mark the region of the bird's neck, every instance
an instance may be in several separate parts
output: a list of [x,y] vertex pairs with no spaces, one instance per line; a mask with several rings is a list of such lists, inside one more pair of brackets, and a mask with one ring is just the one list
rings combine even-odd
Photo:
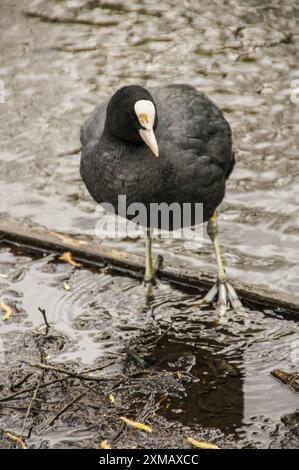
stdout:
[[142,144],[138,142],[130,142],[120,138],[116,136],[110,132],[108,130],[104,129],[102,136],[99,142],[100,148],[103,149],[103,148],[111,153],[116,157],[120,157],[122,155],[128,155],[135,152]]

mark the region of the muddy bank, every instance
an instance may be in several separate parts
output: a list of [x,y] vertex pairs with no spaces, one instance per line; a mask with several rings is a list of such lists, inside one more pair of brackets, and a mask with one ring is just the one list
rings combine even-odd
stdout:
[[[214,309],[190,310],[190,303],[197,295],[160,283],[154,303],[148,306],[143,301],[143,288],[138,279],[109,274],[104,268],[90,269],[72,266],[55,256],[38,254],[5,244],[0,251],[1,299],[12,309],[9,319],[1,318],[0,428],[2,432],[1,447],[17,446],[3,433],[8,431],[19,436],[22,432],[27,447],[97,447],[106,439],[112,447],[175,448],[188,447],[187,436],[213,443],[221,447],[296,447],[298,443],[295,420],[284,417],[295,412],[299,398],[271,377],[271,370],[278,368],[296,372],[299,331],[297,322],[281,318],[269,310],[265,312],[249,311],[249,321],[233,318],[226,324],[219,324]],[[151,426],[151,433],[133,430],[120,420],[123,416]],[[44,309],[50,327],[47,331],[40,309]],[[30,413],[24,422],[31,401]]]

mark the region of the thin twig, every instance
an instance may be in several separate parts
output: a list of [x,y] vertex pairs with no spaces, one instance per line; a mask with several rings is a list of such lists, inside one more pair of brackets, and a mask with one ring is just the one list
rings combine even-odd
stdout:
[[99,394],[95,387],[91,387],[84,383],[82,383],[82,387],[83,386],[90,391],[96,394],[97,396],[98,398],[99,396]]
[[115,384],[107,391],[104,393],[108,394],[117,389],[122,385],[128,381],[132,378],[138,377],[140,375],[146,375],[151,373],[151,371],[146,369],[145,369],[125,376]]
[[171,329],[173,325],[173,322],[171,322],[169,326],[165,329],[163,333],[154,340],[151,342],[146,344],[146,347],[150,347],[154,345],[164,338]]
[[[15,406],[9,405],[5,405],[5,409],[8,410],[13,410],[23,412],[27,412],[28,407]],[[38,406],[38,408],[35,408],[35,405],[33,405],[32,410],[35,410],[39,412],[40,413],[47,413],[47,414],[52,411],[50,407],[46,407],[48,408]],[[37,398],[35,401],[36,404],[37,400]]]
[[95,377],[69,371],[65,369],[48,364],[30,363],[25,362],[31,367],[38,368],[47,370],[51,370],[60,373],[65,374],[71,377],[80,379],[81,380],[86,380],[91,381],[100,382],[108,379],[105,377]]
[[44,322],[46,326],[46,335],[47,335],[50,328],[50,323],[49,325],[46,315],[46,313],[45,309],[43,309],[39,307],[38,308],[38,309],[42,315],[43,317]]
[[43,370],[40,374],[40,376],[38,382],[31,399],[29,404],[28,407],[23,423],[21,435],[21,440],[23,437],[23,436],[28,418],[34,402],[37,396],[38,391],[42,382],[44,374]]
[[105,368],[115,364],[115,360],[113,360],[109,362],[100,366],[98,366],[94,368],[85,369],[83,370],[83,374],[84,374],[97,371],[102,370]]
[[[0,403],[10,401],[16,399],[18,399],[19,396],[33,392],[35,389],[35,387],[31,387],[19,391],[12,394],[8,396],[1,398],[0,399]],[[63,377],[55,379],[45,383],[41,384],[40,388],[44,388],[54,384],[68,380],[70,376],[68,373],[67,377]],[[112,378],[108,378],[104,377],[100,380],[107,381],[105,380],[109,380],[111,381],[116,379]],[[71,377],[79,380],[81,379],[81,376],[75,376],[71,375]],[[88,371],[98,370],[98,368],[94,369],[89,369]],[[43,369],[45,369],[44,366]],[[66,371],[64,372],[67,373]]]
[[12,390],[14,390],[18,388],[26,382],[33,374],[33,372],[28,373],[25,377],[24,377],[12,386]]
[[87,389],[89,390],[86,390],[76,397],[69,403],[62,408],[46,425],[45,427],[47,428],[53,425],[56,420],[67,410],[82,398],[91,390]]
[[[0,399],[0,403],[13,400],[20,395],[29,393],[35,390],[35,387],[29,387],[31,388],[24,389],[8,396]],[[43,388],[59,382],[61,382],[69,379],[69,377],[65,377],[57,379],[47,382],[43,384],[41,384],[40,388]]]
[[161,403],[167,399],[168,395],[166,392],[165,394],[161,396],[159,400],[155,402],[150,406],[150,404],[144,408],[140,415],[139,420],[143,419],[144,420],[147,418],[150,413],[154,412],[160,408]]

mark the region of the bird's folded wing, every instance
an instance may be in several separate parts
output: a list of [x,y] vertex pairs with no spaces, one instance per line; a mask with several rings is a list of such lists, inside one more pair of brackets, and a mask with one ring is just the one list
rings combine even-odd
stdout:
[[100,138],[103,132],[105,121],[107,103],[103,103],[98,105],[93,112],[89,117],[84,124],[81,129],[80,139],[83,147],[85,147],[89,142],[94,141],[98,141]]

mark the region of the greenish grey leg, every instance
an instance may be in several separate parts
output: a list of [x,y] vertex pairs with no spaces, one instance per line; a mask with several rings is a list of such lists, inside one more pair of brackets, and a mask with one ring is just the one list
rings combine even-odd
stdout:
[[151,282],[154,280],[155,275],[153,262],[152,257],[152,245],[151,230],[147,228],[146,234],[145,245],[146,243],[146,248],[145,269],[145,275],[144,280],[146,283]]
[[208,222],[207,231],[210,238],[213,243],[215,252],[218,272],[217,281],[201,301],[196,305],[209,304],[218,294],[217,309],[220,317],[224,317],[226,315],[227,307],[231,306],[235,312],[244,316],[246,313],[231,283],[227,280],[222,258],[221,253],[218,232],[218,225],[216,213],[215,213]]
[[151,230],[148,228],[146,231],[146,237],[145,242],[146,246],[145,269],[145,274],[144,278],[145,290],[146,299],[149,300],[153,298],[154,292],[154,287],[156,283],[156,272],[152,257],[152,245]]

